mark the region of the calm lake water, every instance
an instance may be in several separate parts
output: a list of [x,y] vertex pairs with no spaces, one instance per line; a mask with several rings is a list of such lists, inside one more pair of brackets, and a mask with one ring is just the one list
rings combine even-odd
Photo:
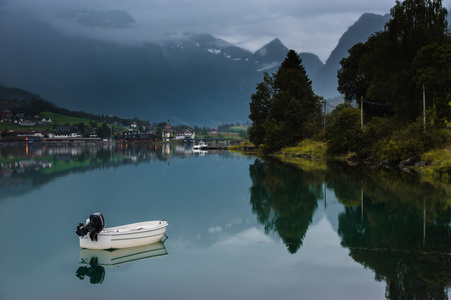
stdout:
[[[347,299],[448,299],[450,295],[451,273],[451,218],[450,195],[439,187],[419,183],[411,175],[384,170],[361,170],[332,164],[324,171],[306,172],[291,166],[226,152],[195,153],[189,146],[164,144],[140,146],[87,146],[83,147],[45,146],[0,147],[1,176],[0,181],[0,299]],[[100,212],[105,216],[106,227],[147,220],[162,219],[168,220],[167,239],[162,243],[131,249],[127,252],[111,251],[88,252],[79,248],[75,227],[93,212]],[[98,263],[109,260],[110,265]]]

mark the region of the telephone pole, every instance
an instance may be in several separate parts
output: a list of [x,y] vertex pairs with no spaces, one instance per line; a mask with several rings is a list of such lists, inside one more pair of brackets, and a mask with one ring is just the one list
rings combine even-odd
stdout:
[[363,96],[361,96],[361,128],[363,131]]
[[426,89],[424,84],[422,85],[423,95],[423,128],[425,132],[426,130],[426,120],[425,103],[425,89]]

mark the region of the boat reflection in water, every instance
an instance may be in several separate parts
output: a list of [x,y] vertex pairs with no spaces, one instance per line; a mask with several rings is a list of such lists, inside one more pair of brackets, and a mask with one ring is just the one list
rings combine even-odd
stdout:
[[105,275],[105,267],[116,267],[126,263],[156,257],[163,256],[168,254],[167,250],[163,242],[155,243],[134,247],[119,249],[98,250],[88,249],[80,249],[80,263],[82,266],[77,269],[76,274],[77,277],[82,280],[87,276],[89,277],[92,284],[100,284],[103,282]]
[[194,149],[193,153],[195,154],[193,155],[205,156],[208,152],[208,150]]

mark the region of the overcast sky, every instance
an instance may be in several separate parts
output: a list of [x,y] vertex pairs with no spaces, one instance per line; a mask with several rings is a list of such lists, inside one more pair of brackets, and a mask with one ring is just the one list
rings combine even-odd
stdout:
[[[27,8],[38,14],[45,14],[49,20],[49,15],[64,8],[106,9],[117,9],[126,11],[137,21],[131,29],[123,30],[114,38],[122,38],[126,40],[149,40],[154,39],[164,33],[178,33],[183,32],[208,33],[253,52],[275,38],[279,38],[286,47],[301,52],[309,52],[317,54],[324,63],[337,44],[340,37],[363,13],[387,14],[395,4],[395,0],[239,0],[218,1],[214,0],[0,0],[7,7],[22,7]],[[443,0],[443,6],[449,9],[450,0]],[[105,37],[109,37],[99,29],[97,35]],[[89,30],[86,34],[95,34],[96,30]],[[55,23],[63,28],[65,24]]]

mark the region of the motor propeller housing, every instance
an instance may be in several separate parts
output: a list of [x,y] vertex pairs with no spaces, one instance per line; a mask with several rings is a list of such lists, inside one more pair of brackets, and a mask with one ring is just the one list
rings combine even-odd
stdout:
[[92,214],[91,214],[85,226],[82,222],[78,224],[76,232],[78,236],[83,236],[88,234],[89,232],[89,235],[92,241],[97,241],[97,234],[103,230],[104,228],[104,218],[102,214],[100,213],[94,213]]

